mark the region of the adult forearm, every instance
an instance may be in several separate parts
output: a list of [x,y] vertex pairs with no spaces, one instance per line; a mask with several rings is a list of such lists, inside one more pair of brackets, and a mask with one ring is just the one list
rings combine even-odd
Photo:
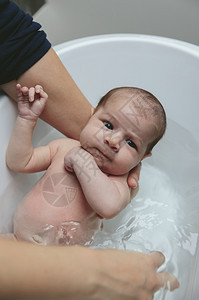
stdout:
[[91,105],[82,93],[77,86],[53,49],[51,48],[42,58],[21,76],[19,77],[17,81],[13,81],[2,85],[2,89],[12,98],[16,101],[16,89],[15,87],[17,82],[24,86],[30,87],[38,84],[42,85],[48,96],[48,102],[41,116],[41,118],[69,137],[79,139],[79,134],[91,115]]
[[[4,300],[9,299],[17,300],[30,299],[50,300],[53,299],[67,299],[65,300],[80,299],[82,300],[89,296],[89,281],[91,281],[90,274],[87,272],[86,261],[89,255],[89,249],[86,249],[78,247],[50,247],[33,245],[19,242],[20,243],[4,240],[0,240],[0,246],[1,250],[0,259],[1,270],[0,271],[0,299]],[[85,272],[87,275],[85,278]]]

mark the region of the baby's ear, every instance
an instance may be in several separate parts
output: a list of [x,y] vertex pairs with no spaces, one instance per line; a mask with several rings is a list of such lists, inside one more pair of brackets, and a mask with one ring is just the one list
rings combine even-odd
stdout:
[[151,151],[150,153],[144,155],[143,159],[142,160],[148,157],[151,157],[152,155]]

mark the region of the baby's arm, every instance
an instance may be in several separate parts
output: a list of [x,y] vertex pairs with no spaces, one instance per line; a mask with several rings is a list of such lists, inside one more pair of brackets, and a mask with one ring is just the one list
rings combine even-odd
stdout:
[[32,146],[32,137],[33,131],[39,117],[45,106],[48,97],[46,93],[44,92],[42,87],[38,85],[33,88],[22,87],[18,84],[16,87],[17,91],[18,115],[16,121],[9,143],[7,150],[6,157],[6,161],[9,168],[15,171],[20,172],[33,172],[45,169],[46,166],[49,162],[49,147],[39,147],[34,149]]
[[77,147],[70,151],[65,157],[64,161],[66,169],[71,172],[75,172],[81,186],[84,194],[89,204],[93,209],[96,213],[105,218],[111,218],[118,214],[130,201],[131,197],[131,193],[127,183],[127,178],[128,174],[121,176],[108,176],[101,171],[97,165],[92,155],[80,147]]

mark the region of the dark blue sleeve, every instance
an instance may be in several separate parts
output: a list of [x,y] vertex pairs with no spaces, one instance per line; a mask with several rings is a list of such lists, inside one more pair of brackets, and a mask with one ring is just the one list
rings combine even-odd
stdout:
[[12,80],[16,79],[27,70],[34,64],[50,49],[51,45],[47,39],[44,31],[40,30],[41,26],[39,23],[34,22],[32,17],[28,14],[26,14],[14,3],[8,0],[0,0],[0,84],[6,83]]

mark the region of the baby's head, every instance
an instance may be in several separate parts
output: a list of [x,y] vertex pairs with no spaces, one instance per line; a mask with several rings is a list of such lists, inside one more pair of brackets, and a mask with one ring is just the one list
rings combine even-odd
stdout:
[[101,98],[91,118],[81,133],[80,140],[82,147],[93,155],[99,167],[105,172],[116,175],[124,174],[128,172],[140,162],[144,158],[151,155],[151,151],[164,134],[166,127],[166,115],[163,107],[157,98],[146,90],[133,87],[122,87],[113,89]]

